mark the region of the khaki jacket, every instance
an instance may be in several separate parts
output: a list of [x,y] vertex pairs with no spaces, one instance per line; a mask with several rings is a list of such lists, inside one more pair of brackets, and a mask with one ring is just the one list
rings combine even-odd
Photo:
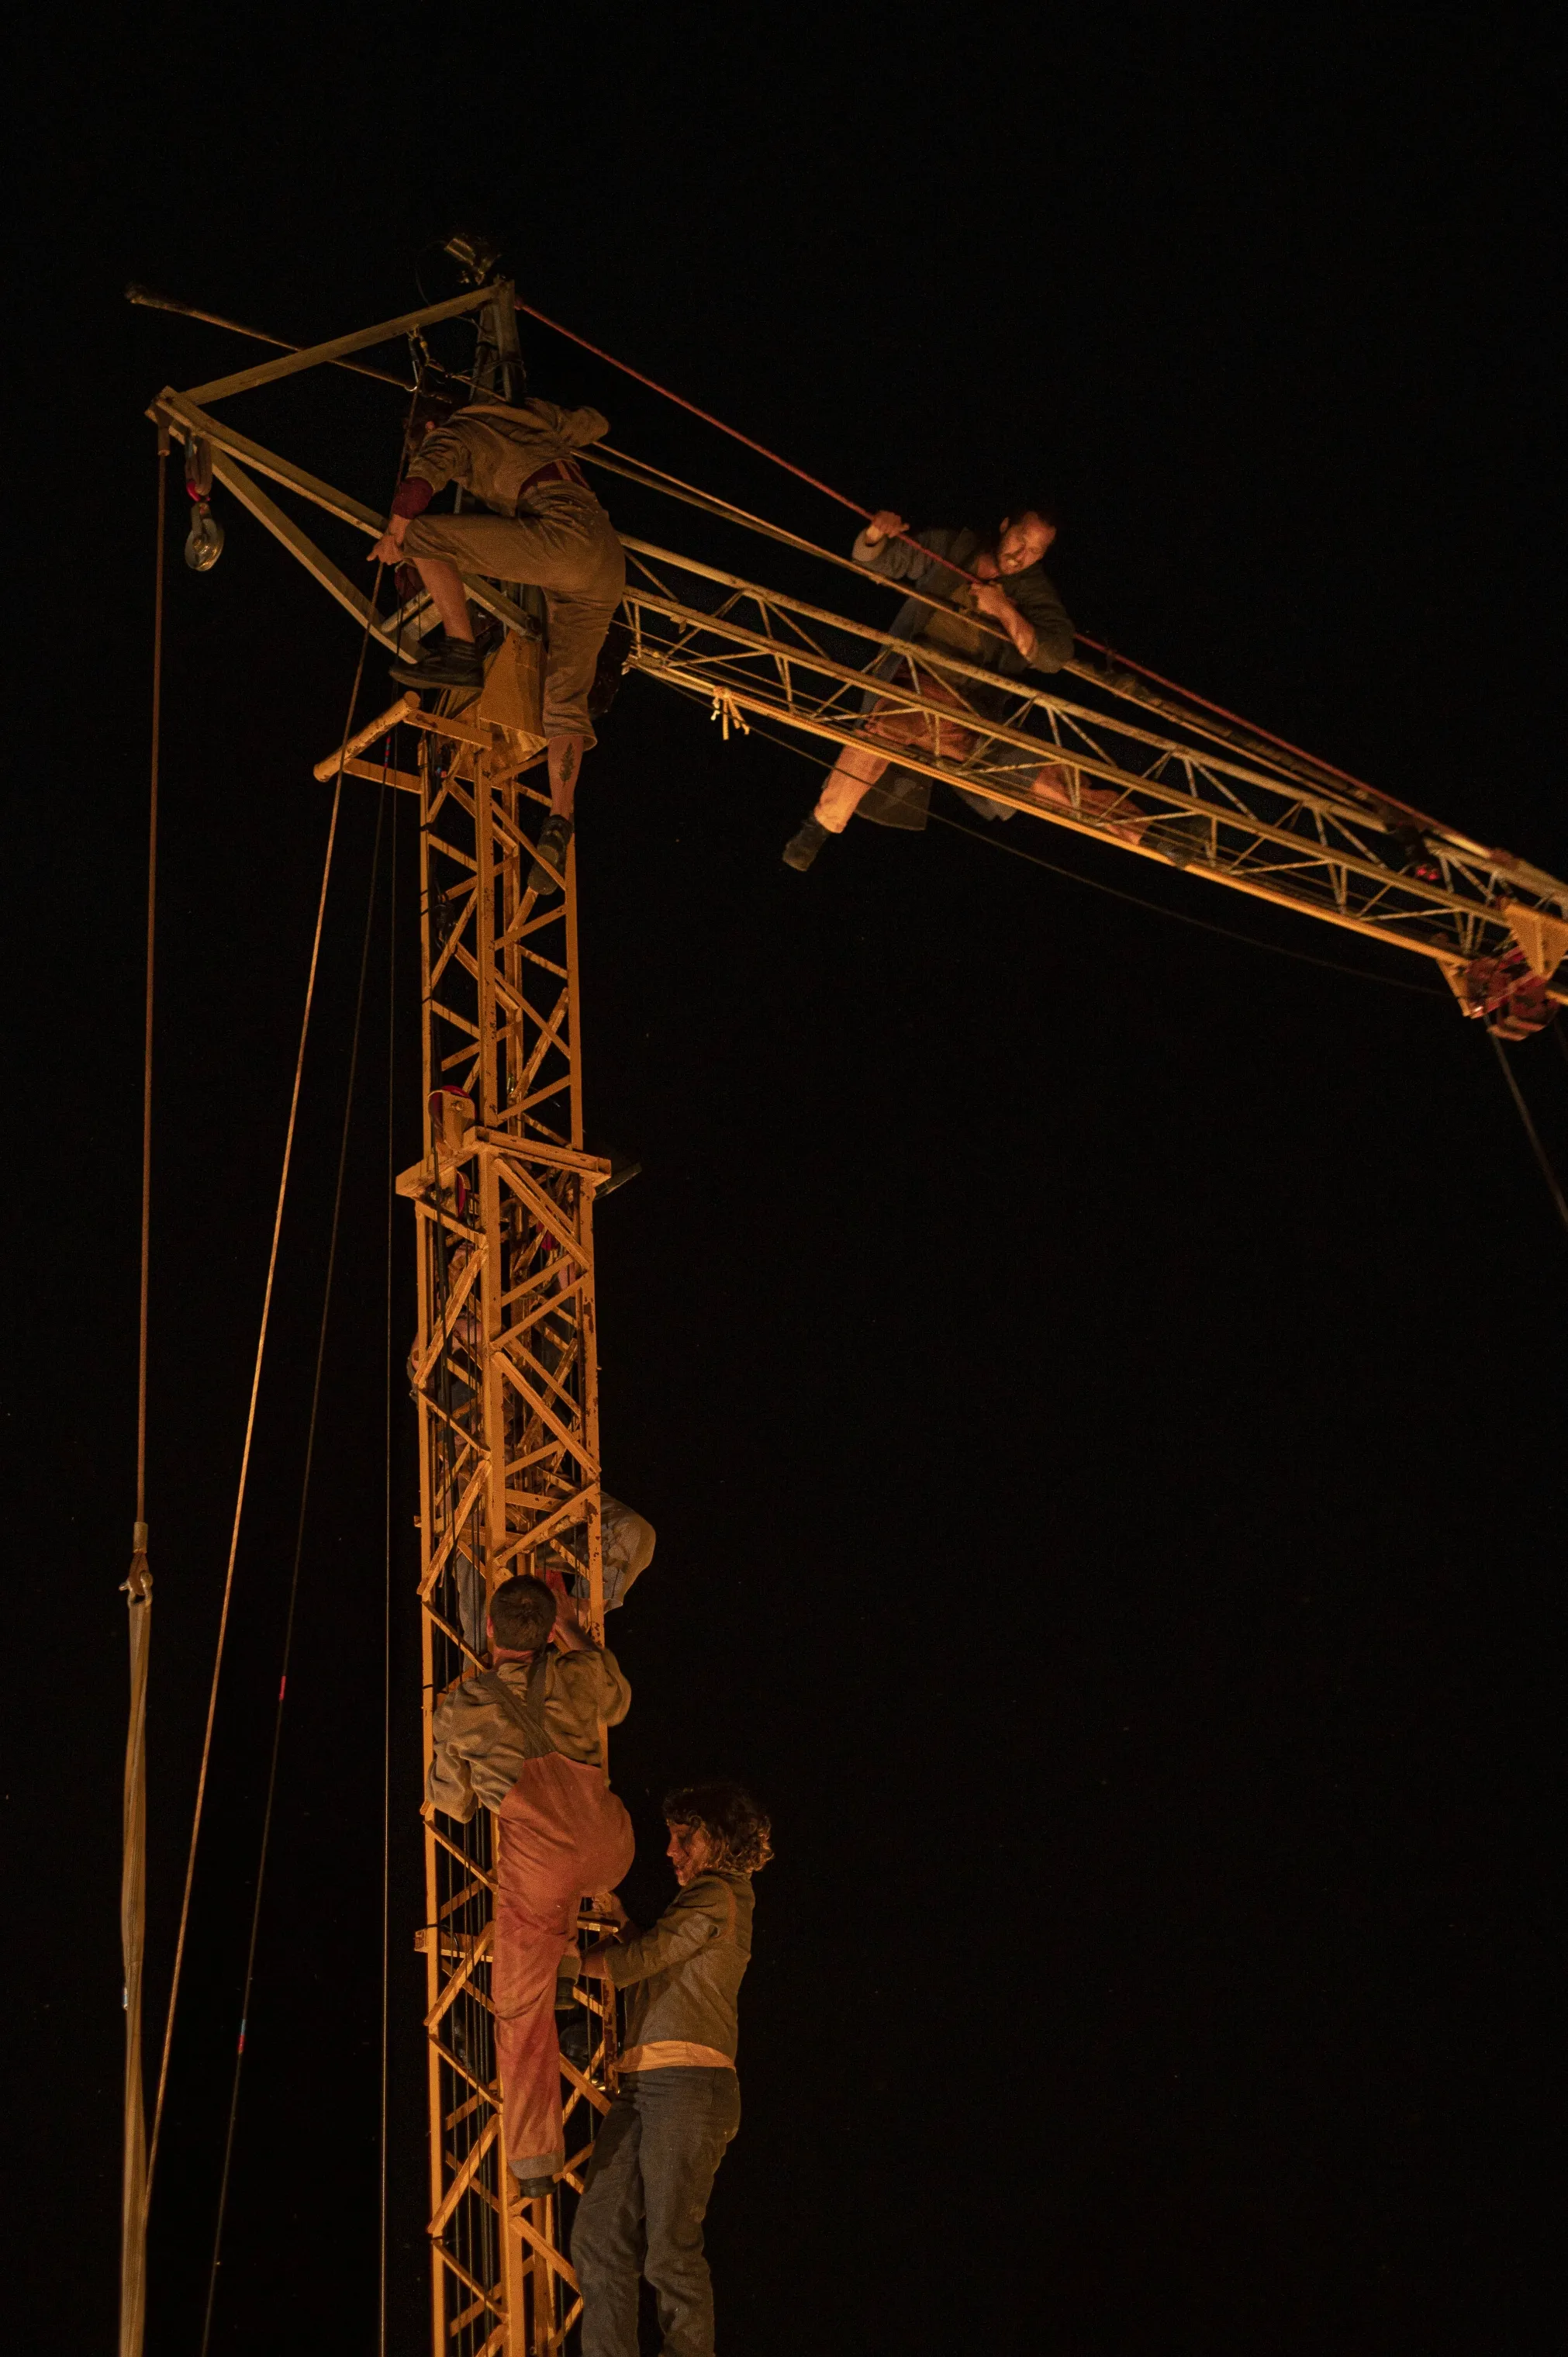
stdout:
[[754,1900],[750,1874],[709,1870],[695,1877],[648,1932],[629,1932],[606,1951],[606,1965],[616,1987],[630,1989],[624,2042],[628,2050],[671,2041],[705,2048],[734,2061],[737,2048],[737,1995],[750,1958]]
[[425,436],[408,472],[429,482],[437,490],[454,481],[491,511],[509,516],[517,513],[521,487],[541,468],[554,461],[570,462],[575,451],[602,437],[608,430],[608,421],[594,408],[564,411],[552,402],[532,399],[518,406],[489,402],[473,403]]
[[[498,1680],[521,1705],[525,1695],[531,1663],[507,1661],[494,1671],[465,1677],[446,1691],[436,1706],[427,1796],[438,1809],[464,1823],[471,1820],[479,1805],[499,1809],[531,1755],[524,1731],[494,1692]],[[549,1749],[580,1764],[596,1764],[600,1759],[599,1724],[618,1725],[628,1712],[631,1689],[610,1652],[589,1646],[579,1652],[552,1652],[546,1663],[542,1725]]]

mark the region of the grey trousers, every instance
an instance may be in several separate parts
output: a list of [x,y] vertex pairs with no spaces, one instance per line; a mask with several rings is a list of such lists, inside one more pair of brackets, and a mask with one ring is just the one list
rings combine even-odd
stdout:
[[740,2099],[736,2072],[712,2067],[672,2067],[627,2074],[598,2134],[573,2229],[571,2254],[584,2298],[582,2357],[638,2357],[638,2276],[644,2274],[655,2292],[665,2357],[714,2357],[714,2312],[711,2279],[704,2254],[703,2223],[716,2169],[740,2123]]
[[542,726],[546,739],[577,734],[596,742],[587,704],[597,659],[625,586],[625,554],[607,517],[591,492],[558,483],[528,494],[528,506],[513,519],[481,510],[414,518],[403,543],[406,556],[443,557],[463,571],[499,580],[533,584],[544,592],[547,618]]

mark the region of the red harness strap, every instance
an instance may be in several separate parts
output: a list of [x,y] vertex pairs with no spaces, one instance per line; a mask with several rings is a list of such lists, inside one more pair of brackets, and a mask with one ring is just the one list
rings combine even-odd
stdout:
[[545,483],[559,480],[585,490],[590,489],[585,479],[573,461],[551,461],[537,469],[519,487],[518,497],[520,500],[532,490]]

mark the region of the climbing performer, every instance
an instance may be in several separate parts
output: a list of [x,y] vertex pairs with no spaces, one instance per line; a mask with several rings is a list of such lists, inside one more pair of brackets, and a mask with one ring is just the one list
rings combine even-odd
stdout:
[[609,1789],[602,1764],[599,1728],[625,1718],[631,1692],[613,1655],[584,1634],[574,1604],[529,1574],[502,1581],[491,1594],[487,1625],[493,1669],[460,1679],[442,1695],[435,1713],[427,1803],[466,1824],[482,1803],[499,1813],[492,1990],[507,2157],[524,2199],[549,2193],[564,2160],[555,2014],[559,1969],[575,1963],[575,1929],[580,1899],[607,1892],[629,1870],[635,1849],[625,1805]]
[[[461,572],[537,586],[542,592],[547,614],[542,721],[552,813],[541,832],[529,886],[547,895],[558,889],[573,827],[575,797],[583,755],[596,741],[588,704],[601,650],[624,588],[624,553],[610,522],[572,455],[607,432],[607,421],[594,408],[565,409],[532,397],[515,406],[484,398],[454,412],[433,395],[417,403],[410,430],[415,451],[371,559],[391,565],[412,562],[440,615],[446,645],[391,670],[392,680],[414,688],[481,687],[484,676]],[[450,481],[478,504],[453,515],[426,513],[434,494]]]
[[738,1783],[716,1781],[677,1789],[663,1803],[679,1893],[650,1931],[639,1932],[613,1902],[619,1935],[588,1951],[581,1970],[628,1993],[618,2091],[598,2132],[573,2228],[572,2256],[584,2298],[583,2357],[637,2357],[639,2273],[654,2290],[664,2357],[713,2357],[714,2304],[702,2231],[714,2175],[741,2118],[736,2058],[737,1994],[752,1952],[753,1877],[772,1855],[769,1820]]
[[[857,536],[851,551],[857,564],[922,594],[908,597],[893,620],[892,635],[920,646],[921,658],[890,649],[872,666],[872,676],[899,680],[929,702],[950,708],[955,717],[897,708],[868,690],[863,743],[842,748],[814,808],[784,849],[785,863],[800,872],[809,868],[830,835],[842,833],[861,800],[888,769],[890,753],[902,746],[960,763],[974,751],[987,716],[994,717],[1000,692],[941,669],[942,651],[994,673],[1056,672],[1072,657],[1073,628],[1041,563],[1056,537],[1056,523],[1037,507],[1017,509],[990,535],[971,529],[937,528],[908,540],[908,525],[894,510],[879,511]],[[891,822],[924,825],[924,798],[917,816]],[[980,729],[965,725],[966,716],[979,719]]]

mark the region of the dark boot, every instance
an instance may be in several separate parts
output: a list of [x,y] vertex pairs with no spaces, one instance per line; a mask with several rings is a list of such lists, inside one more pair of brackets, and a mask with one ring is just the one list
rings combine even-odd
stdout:
[[545,897],[561,890],[564,880],[567,850],[574,833],[574,820],[553,813],[542,826],[535,846],[536,856],[527,877],[527,888]]
[[1210,822],[1197,813],[1176,814],[1158,821],[1145,829],[1143,839],[1144,845],[1159,851],[1176,866],[1185,868],[1195,862],[1207,861],[1210,857],[1209,845]]
[[446,639],[439,649],[422,653],[413,662],[393,663],[390,668],[390,678],[399,684],[418,689],[483,688],[485,673],[477,647],[467,641]]
[[823,845],[830,838],[830,832],[812,816],[808,816],[785,847],[782,856],[785,864],[799,873],[809,869]]
[[575,2005],[569,2013],[558,2010],[554,2016],[558,2048],[563,2056],[580,2071],[586,2072],[591,2053],[591,2038],[588,2017],[583,2008]]
[[611,1166],[610,1175],[596,1190],[596,1201],[613,1192],[642,1171],[640,1157],[610,1145],[604,1149]]
[[555,2179],[550,2177],[524,2178],[518,2176],[516,2179],[517,2191],[522,2200],[535,2200],[548,2197],[555,2191]]

